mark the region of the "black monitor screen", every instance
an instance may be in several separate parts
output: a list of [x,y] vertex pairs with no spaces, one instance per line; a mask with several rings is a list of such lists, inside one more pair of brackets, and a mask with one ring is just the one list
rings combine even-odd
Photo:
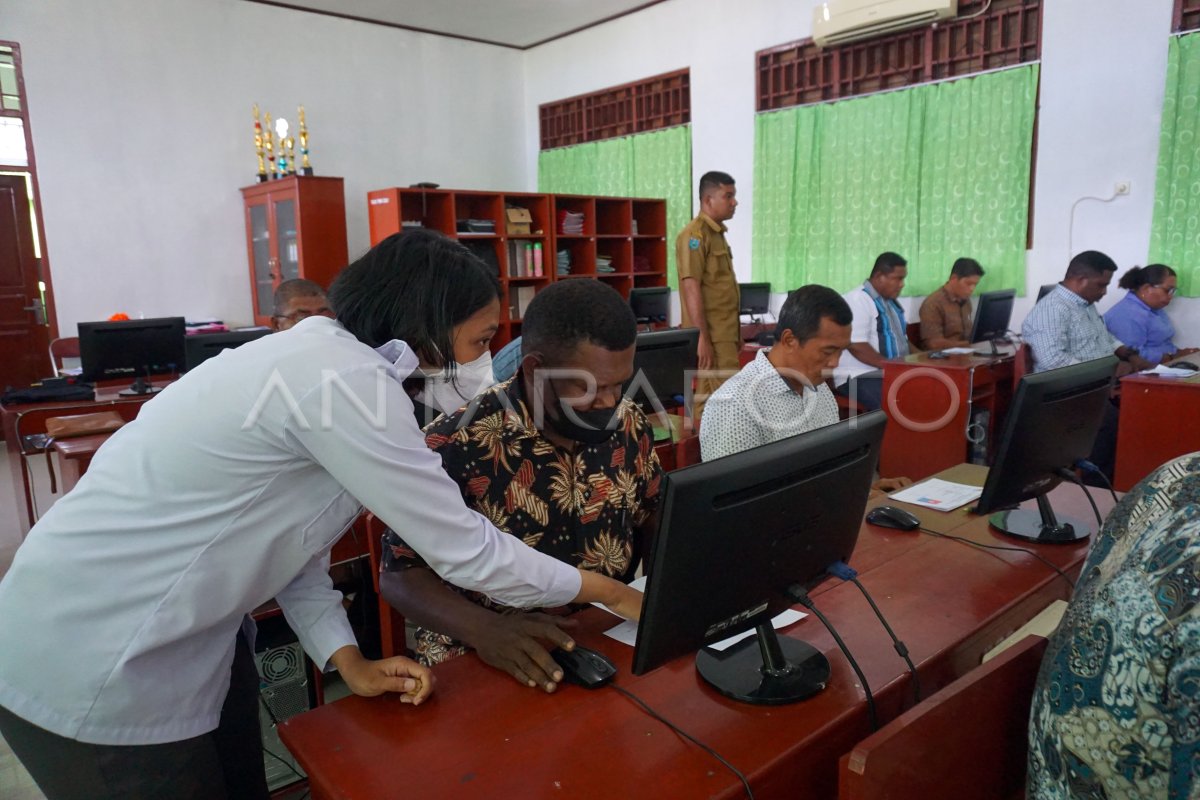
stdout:
[[976,310],[971,342],[976,343],[1005,338],[1009,328],[1016,290],[1008,289],[982,293],[979,298],[979,303]]
[[670,289],[666,287],[638,287],[630,290],[629,303],[639,324],[667,323],[670,309]]
[[739,283],[740,297],[740,314],[761,315],[769,312],[771,283],[761,282],[763,283]]
[[183,371],[185,363],[185,322],[183,316],[110,322],[78,322],[82,376],[85,381],[121,379],[135,380],[155,375],[173,374]]
[[1056,288],[1058,284],[1048,284],[1040,287],[1037,299],[1039,301],[1044,297],[1051,292]]
[[262,328],[255,328],[242,331],[234,331],[191,335],[186,338],[185,346],[187,370],[191,370],[226,349],[232,349],[271,333],[270,329]]
[[[840,423],[668,473],[663,481],[662,515],[647,569],[649,575],[633,660],[633,673],[640,674],[734,634],[757,627],[760,638],[750,637],[722,653],[705,647],[696,660],[702,675],[720,691],[748,702],[779,703],[801,698],[793,695],[785,699],[760,685],[764,680],[760,641],[776,639],[790,662],[794,645],[821,654],[799,640],[774,635],[768,620],[795,603],[786,590],[797,585],[808,589],[822,581],[828,566],[851,557],[860,529],[886,421],[885,413],[877,411]],[[750,687],[730,690],[728,682],[749,681]],[[730,671],[741,677],[719,676]]]
[[[1010,511],[992,517],[993,526],[1012,535],[1044,541],[1070,541],[1090,534],[1089,524],[1077,521],[1053,520],[1045,495],[1062,481],[1062,470],[1072,470],[1076,462],[1090,455],[1106,410],[1118,361],[1110,356],[1075,365],[1024,376],[1019,384],[1005,422],[1003,434],[976,510],[985,513],[1012,506],[1029,499],[1039,499],[1039,511]],[[1074,536],[1061,528],[1074,529]]]
[[624,387],[625,393],[636,403],[648,412],[660,410],[668,406],[683,405],[689,392],[691,378],[697,367],[698,359],[697,355],[699,331],[695,327],[642,333],[637,335],[633,377]]

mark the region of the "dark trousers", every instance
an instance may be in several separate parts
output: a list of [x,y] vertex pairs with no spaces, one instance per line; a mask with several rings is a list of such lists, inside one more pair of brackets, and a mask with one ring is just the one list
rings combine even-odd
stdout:
[[59,736],[28,722],[0,706],[0,732],[48,800],[264,800],[268,798],[258,710],[259,679],[249,647],[239,633],[231,674],[231,686],[222,708],[219,726],[215,731],[187,740],[162,744],[122,746],[89,744]]
[[[1115,462],[1119,414],[1119,408],[1115,402],[1111,401],[1105,404],[1102,421],[1088,459],[1101,470],[1111,484],[1115,471]],[[1107,485],[1102,481],[1094,478],[1093,473],[1084,471],[1083,477],[1084,482],[1090,485],[1099,486]]]
[[837,388],[836,392],[840,395],[858,403],[867,411],[877,410],[882,407],[882,370],[875,370],[852,378]]

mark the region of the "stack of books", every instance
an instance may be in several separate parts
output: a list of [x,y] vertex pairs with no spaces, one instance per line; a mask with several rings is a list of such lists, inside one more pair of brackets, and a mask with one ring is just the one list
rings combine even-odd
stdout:
[[560,210],[558,214],[559,220],[559,233],[566,235],[582,235],[584,231],[584,222],[585,218],[583,212],[572,212],[564,210]]
[[557,250],[556,257],[556,273],[561,276],[570,274],[571,261],[569,249]]
[[612,260],[611,256],[603,255],[597,255],[596,260],[596,269],[597,273],[611,273],[615,272],[615,268],[612,265]]

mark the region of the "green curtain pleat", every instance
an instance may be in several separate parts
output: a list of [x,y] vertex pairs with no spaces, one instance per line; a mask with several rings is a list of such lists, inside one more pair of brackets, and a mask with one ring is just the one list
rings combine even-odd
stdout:
[[1200,33],[1170,38],[1166,88],[1162,116],[1160,146],[1156,180],[1155,201],[1150,243],[1149,262],[1169,264],[1178,273],[1178,291],[1180,295],[1195,296],[1200,293],[1200,136]]
[[822,283],[843,292],[864,281],[877,255],[889,249],[909,259],[908,295],[924,295],[943,283],[955,257],[975,256],[988,271],[988,286],[1023,289],[1032,135],[1038,74],[1036,64],[962,80],[762,114],[756,118],[754,212],[752,244],[754,280],[770,281],[778,292],[807,283]]
[[541,151],[538,162],[538,192],[662,198],[667,202],[667,264],[669,285],[676,287],[674,263],[674,237],[692,217],[691,188],[691,126],[684,125],[615,139]]

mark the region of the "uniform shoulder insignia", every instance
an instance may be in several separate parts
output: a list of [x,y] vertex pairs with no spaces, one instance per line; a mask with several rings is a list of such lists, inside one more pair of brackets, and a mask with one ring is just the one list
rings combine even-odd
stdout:
[[700,239],[695,237],[689,238],[689,249],[694,250],[698,250],[700,246]]

